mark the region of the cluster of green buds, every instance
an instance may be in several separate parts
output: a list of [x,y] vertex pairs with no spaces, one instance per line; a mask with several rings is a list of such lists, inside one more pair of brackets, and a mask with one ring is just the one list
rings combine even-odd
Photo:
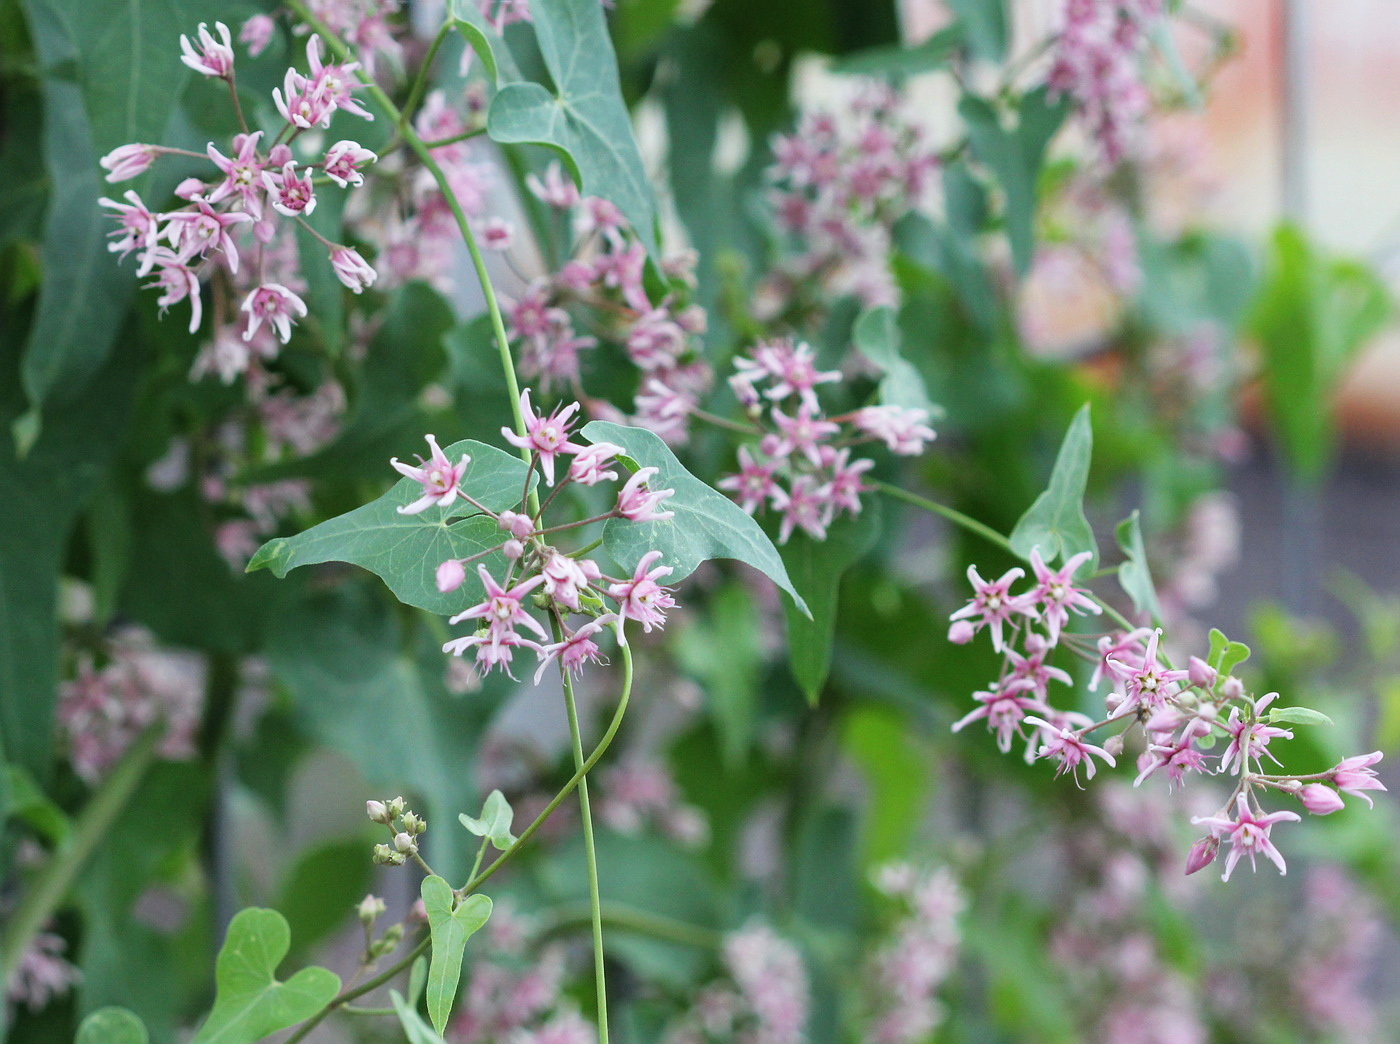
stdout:
[[382,898],[369,894],[358,904],[357,915],[364,929],[365,945],[365,963],[370,964],[387,955],[397,948],[403,938],[405,930],[403,923],[397,923],[388,927],[379,939],[374,939],[374,928],[376,921],[386,912],[386,904]]
[[405,800],[400,796],[388,801],[370,800],[366,802],[366,811],[371,821],[385,826],[392,833],[392,842],[376,844],[372,855],[375,863],[395,866],[401,865],[410,857],[416,857],[418,853],[418,837],[426,831],[426,820],[406,808]]

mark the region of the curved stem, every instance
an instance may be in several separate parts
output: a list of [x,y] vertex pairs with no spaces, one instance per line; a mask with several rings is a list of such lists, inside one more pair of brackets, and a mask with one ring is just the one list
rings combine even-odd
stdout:
[[418,943],[402,958],[379,974],[359,985],[345,990],[304,1023],[282,1043],[296,1044],[305,1038],[333,1011],[387,983],[410,966],[418,958],[430,950],[431,936],[425,933]]
[[[611,927],[656,939],[704,949],[718,949],[723,941],[721,933],[616,902],[604,902],[601,906],[602,920]],[[565,907],[558,911],[541,933],[546,937],[591,923],[592,910],[580,905],[573,907]]]
[[946,518],[955,524],[1015,554],[1008,538],[990,527],[948,506],[909,492],[897,486],[879,480],[871,484],[880,492]]

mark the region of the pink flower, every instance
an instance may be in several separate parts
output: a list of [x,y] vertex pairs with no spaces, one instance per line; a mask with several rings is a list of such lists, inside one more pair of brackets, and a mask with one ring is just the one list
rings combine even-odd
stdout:
[[1269,742],[1276,738],[1293,739],[1293,731],[1264,724],[1260,714],[1279,696],[1275,691],[1254,702],[1250,720],[1242,721],[1237,707],[1231,709],[1229,719],[1223,724],[1232,737],[1221,758],[1221,771],[1237,771],[1242,774],[1246,771],[1249,761],[1259,762],[1265,754],[1276,764],[1280,763],[1267,749]]
[[1378,751],[1365,755],[1353,756],[1342,761],[1331,773],[1331,780],[1339,790],[1360,797],[1373,807],[1373,800],[1363,791],[1374,790],[1386,791],[1385,787],[1379,780],[1375,771],[1371,767],[1383,758],[1382,752]]
[[264,283],[253,290],[244,301],[241,310],[249,313],[249,324],[243,335],[245,341],[251,340],[264,321],[275,330],[280,341],[285,344],[289,339],[293,316],[304,317],[307,313],[307,307],[302,299],[286,287],[277,283]]
[[1179,681],[1187,677],[1189,672],[1181,670],[1167,670],[1157,663],[1157,652],[1162,632],[1159,627],[1150,635],[1140,666],[1115,659],[1107,660],[1108,666],[1125,684],[1124,700],[1114,709],[1116,713],[1127,713],[1130,708],[1139,705],[1154,709],[1176,694]]
[[377,154],[370,150],[362,147],[355,141],[341,140],[334,144],[325,154],[323,166],[325,174],[343,188],[353,186],[357,187],[363,184],[361,168],[378,160]]
[[375,269],[368,264],[358,252],[348,247],[338,245],[331,249],[329,256],[333,272],[342,283],[356,294],[361,293],[363,289],[372,285],[378,277]]
[[853,421],[855,427],[883,441],[890,450],[896,454],[913,456],[923,452],[925,444],[936,437],[934,430],[927,424],[929,417],[927,410],[889,405],[863,407],[854,414]]
[[526,176],[526,186],[541,202],[560,210],[564,210],[574,207],[579,201],[579,192],[558,161],[552,161],[546,169],[543,179],[532,173]]
[[675,491],[671,489],[655,490],[648,487],[649,480],[660,471],[658,467],[647,467],[639,470],[631,477],[619,492],[615,511],[622,517],[634,522],[662,521],[674,517],[674,512],[657,510],[662,501],[673,496]]
[[564,637],[560,642],[544,646],[541,651],[542,658],[534,680],[538,684],[545,670],[552,661],[557,659],[565,670],[575,674],[579,674],[586,662],[601,662],[601,655],[597,644],[592,640],[595,635],[618,618],[616,614],[608,613],[595,618]]
[[542,650],[539,644],[523,637],[513,631],[498,631],[487,628],[484,632],[452,640],[444,644],[443,651],[454,656],[460,656],[469,648],[476,648],[476,662],[483,676],[498,666],[510,677],[514,677],[510,670],[514,650],[518,648],[528,648],[538,653]]
[[600,579],[601,574],[596,563],[589,559],[578,560],[553,550],[541,569],[544,593],[558,603],[574,612],[580,612],[579,596],[592,581]]
[[205,23],[200,23],[198,29],[199,50],[195,48],[183,33],[180,39],[182,51],[181,61],[191,69],[204,75],[227,79],[233,74],[234,54],[229,30],[223,22],[216,22],[215,27],[221,39],[216,41],[209,32]]
[[1212,690],[1218,678],[1218,672],[1212,667],[1199,657],[1191,656],[1188,661],[1188,679],[1191,685],[1206,690]]
[[840,432],[840,426],[836,423],[819,418],[811,407],[804,403],[799,406],[795,417],[788,417],[775,406],[771,409],[772,418],[780,434],[773,451],[773,456],[784,456],[801,453],[816,467],[823,466],[819,443],[823,440]]
[[1028,715],[1025,721],[1042,729],[1041,733],[1046,739],[1037,752],[1037,758],[1054,757],[1059,761],[1056,777],[1068,771],[1074,776],[1077,784],[1077,768],[1082,763],[1086,765],[1087,778],[1092,779],[1097,771],[1092,756],[1097,756],[1111,766],[1117,766],[1114,757],[1104,748],[1087,743],[1074,729],[1054,725],[1040,717]]
[[834,511],[834,506],[830,496],[830,485],[820,485],[812,475],[800,475],[792,481],[790,489],[786,490],[774,483],[771,495],[774,509],[783,513],[783,518],[780,524],[779,543],[786,544],[795,528],[800,528],[812,538],[819,541],[824,540]]
[[[1179,739],[1169,743],[1152,743],[1139,760],[1140,772],[1134,782],[1135,788],[1159,769],[1165,768],[1172,787],[1182,784],[1186,771],[1201,772],[1205,771],[1205,755],[1193,746],[1198,731],[1188,725]],[[1203,723],[1199,723],[1205,729],[1209,729]]]
[[156,300],[162,314],[173,304],[188,299],[192,309],[189,331],[192,335],[198,330],[202,315],[202,309],[198,278],[185,262],[173,252],[162,247],[153,247],[147,253],[143,267],[154,265],[157,269],[156,278],[152,283],[146,284],[148,288],[160,288],[165,292]]
[[461,561],[456,559],[449,559],[442,562],[437,568],[435,578],[437,589],[442,593],[449,593],[455,590],[465,582],[466,576],[465,570]]
[[463,454],[459,462],[454,466],[439,446],[434,436],[430,434],[425,437],[431,451],[430,458],[424,460],[420,457],[420,466],[416,467],[402,463],[396,458],[391,458],[391,466],[401,474],[423,486],[423,495],[413,503],[399,507],[398,513],[408,515],[421,513],[434,504],[445,507],[454,503],[460,492],[459,486],[471,459],[467,454]]
[[298,177],[296,173],[296,162],[289,160],[283,166],[280,174],[269,171],[262,171],[261,179],[269,194],[271,204],[277,212],[289,217],[308,216],[315,210],[316,201],[310,174]]
[[621,615],[641,623],[645,631],[649,633],[653,626],[660,628],[665,624],[665,611],[677,605],[671,595],[672,589],[660,586],[656,580],[671,574],[673,570],[669,567],[659,566],[648,571],[651,564],[662,557],[661,551],[652,550],[642,557],[630,579],[610,585],[608,590],[609,596],[618,602]]
[[1270,830],[1277,822],[1300,821],[1301,817],[1292,811],[1281,811],[1264,815],[1256,815],[1249,807],[1248,794],[1243,792],[1238,795],[1235,820],[1219,815],[1207,817],[1192,817],[1192,824],[1206,826],[1213,837],[1223,840],[1228,839],[1232,846],[1222,878],[1227,881],[1242,856],[1249,855],[1252,869],[1258,869],[1255,863],[1256,853],[1262,853],[1277,866],[1281,874],[1286,873],[1285,860],[1270,840]]
[[121,182],[138,176],[150,168],[158,151],[155,147],[143,144],[125,144],[113,150],[99,160],[99,165],[108,172],[106,179],[109,183]]
[[776,464],[755,459],[745,446],[738,449],[739,473],[721,478],[717,484],[719,488],[736,493],[739,504],[749,515],[764,506],[774,491]]
[[185,262],[195,256],[206,257],[211,250],[218,250],[226,254],[231,272],[237,273],[239,266],[239,256],[237,247],[229,231],[232,226],[254,221],[250,214],[230,211],[217,212],[205,199],[195,199],[193,210],[181,210],[168,215],[165,233],[176,252]]
[[326,100],[330,107],[323,121],[323,126],[328,126],[331,113],[341,110],[369,121],[373,121],[373,115],[363,108],[350,92],[361,85],[352,75],[361,65],[357,62],[323,64],[321,58],[321,41],[319,36],[313,34],[308,40],[307,49],[308,62],[312,73],[312,90]]
[[569,475],[572,480],[581,484],[591,486],[603,481],[617,481],[618,473],[607,468],[614,464],[616,455],[623,452],[622,447],[606,442],[592,444],[579,450],[570,464]]
[[514,239],[515,229],[513,224],[499,217],[490,217],[481,224],[480,231],[484,245],[489,249],[500,251],[505,251],[509,249]]
[[240,42],[246,45],[250,56],[256,58],[267,48],[275,32],[275,21],[270,15],[259,14],[251,17],[243,23],[238,38]]
[[117,253],[121,259],[135,249],[146,252],[136,273],[138,277],[147,275],[153,263],[148,253],[155,245],[159,234],[158,215],[148,210],[138,195],[131,189],[122,196],[130,202],[123,204],[105,197],[99,200],[100,205],[112,208],[119,223],[118,229],[108,235],[114,240],[108,246],[109,251]]
[[1010,594],[1010,584],[1025,574],[1023,569],[1015,567],[993,582],[984,581],[974,566],[969,566],[967,575],[974,588],[974,596],[967,605],[950,616],[953,621],[981,617],[974,622],[979,630],[984,626],[990,626],[994,651],[1001,652],[1004,646],[1003,626],[1014,615],[1022,615],[1035,620],[1039,615],[1030,598],[1024,595],[1014,596]]
[[1211,864],[1216,857],[1219,845],[1219,838],[1212,836],[1208,836],[1199,839],[1193,843],[1189,852],[1185,874],[1189,876]]
[[514,538],[523,541],[534,531],[534,525],[532,519],[525,514],[507,510],[501,512],[498,517],[498,525],[501,530],[511,533]]
[[948,639],[950,643],[961,645],[967,644],[972,641],[976,633],[976,627],[970,622],[965,619],[951,623],[948,634]]
[[1344,801],[1337,792],[1330,787],[1320,783],[1311,783],[1302,787],[1298,794],[1300,800],[1307,811],[1315,815],[1327,815],[1344,808]]
[[570,419],[579,408],[577,401],[565,407],[558,407],[547,416],[535,412],[530,401],[530,391],[527,387],[521,394],[520,405],[526,429],[525,435],[519,435],[510,429],[502,427],[502,435],[511,444],[538,454],[541,469],[548,485],[553,486],[555,479],[555,458],[560,452],[576,453],[585,447],[568,442]]
[[974,721],[986,719],[989,730],[997,733],[997,745],[1004,754],[1009,751],[1013,737],[1021,735],[1021,723],[1026,720],[1029,712],[1050,713],[1049,707],[1036,698],[1028,682],[1023,680],[994,686],[990,690],[974,693],[973,698],[981,705],[952,725],[952,731],[956,733]]
[[1109,662],[1116,659],[1125,667],[1141,666],[1145,642],[1152,633],[1151,629],[1144,627],[1127,632],[1116,632],[1100,637],[1097,644],[1099,656],[1088,685],[1089,691],[1097,691],[1104,674],[1114,672]]
[[478,574],[485,589],[486,597],[484,601],[449,619],[449,623],[454,625],[468,619],[485,619],[493,636],[500,637],[522,625],[533,631],[541,638],[547,637],[543,627],[523,608],[522,601],[525,595],[544,582],[544,576],[536,575],[524,580],[508,590],[504,588],[491,577],[484,565],[478,565]]
[[211,142],[207,146],[207,153],[212,161],[225,175],[224,180],[213,189],[207,197],[210,203],[217,203],[235,193],[241,198],[244,210],[251,214],[255,220],[262,217],[263,163],[257,150],[262,131],[236,135],[234,139],[235,158],[226,158]]
[[[1031,691],[1042,700],[1047,697],[1049,682],[1053,680],[1068,685],[1073,683],[1068,673],[1045,662],[1053,647],[1043,636],[1032,632],[1025,636],[1026,656],[1010,648],[1006,649],[1006,664],[1011,668],[1007,682],[1014,682],[1023,679],[1029,683]],[[958,621],[966,626],[973,627],[968,621]]]
[[862,507],[859,494],[870,489],[862,485],[861,476],[874,466],[874,461],[864,457],[848,463],[851,450],[843,447],[833,455],[829,463],[831,477],[827,485],[829,500],[837,510],[844,510],[853,514],[859,514]]
[[1041,618],[1046,625],[1050,645],[1058,644],[1060,629],[1068,621],[1069,609],[1081,614],[1085,612],[1099,614],[1102,609],[1085,590],[1073,586],[1073,577],[1078,568],[1093,557],[1092,551],[1083,551],[1069,558],[1058,571],[1051,572],[1041,557],[1038,546],[1031,550],[1031,564],[1038,583],[1029,595],[1041,605]]
[[335,107],[312,81],[301,75],[293,68],[288,68],[285,74],[282,88],[274,88],[272,92],[274,103],[279,113],[293,126],[303,129],[309,129],[317,125],[328,126]]

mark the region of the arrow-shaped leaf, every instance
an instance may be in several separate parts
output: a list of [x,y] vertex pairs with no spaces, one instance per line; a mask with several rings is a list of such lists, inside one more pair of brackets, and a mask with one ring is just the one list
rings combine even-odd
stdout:
[[1149,613],[1154,620],[1161,621],[1161,611],[1148,563],[1141,529],[1140,514],[1136,509],[1128,518],[1119,523],[1115,532],[1116,538],[1127,559],[1118,566],[1118,577],[1121,588],[1130,596],[1137,611]]
[[446,1026],[457,991],[467,939],[485,924],[492,910],[492,901],[486,896],[479,894],[470,895],[454,908],[454,894],[450,885],[441,877],[429,876],[422,882],[421,893],[429,923],[432,951],[426,990],[428,1011],[434,1027],[440,1036]]
[[513,810],[500,790],[493,790],[486,799],[480,818],[473,818],[460,813],[458,819],[468,831],[479,837],[489,837],[493,845],[500,851],[504,851],[514,845],[517,839],[511,832]]
[[216,998],[214,1007],[191,1044],[250,1044],[314,1016],[338,995],[340,978],[326,968],[305,967],[283,983],[276,980],[275,971],[290,948],[290,929],[283,915],[271,909],[250,908],[239,912],[231,921],[215,966]]
[[1011,547],[1021,557],[1028,558],[1032,549],[1038,546],[1045,561],[1052,562],[1057,556],[1067,559],[1084,550],[1093,551],[1090,570],[1096,565],[1098,556],[1096,540],[1082,508],[1092,454],[1092,431],[1088,404],[1076,413],[1061,445],[1047,489],[1041,493],[1017,523],[1010,536]]

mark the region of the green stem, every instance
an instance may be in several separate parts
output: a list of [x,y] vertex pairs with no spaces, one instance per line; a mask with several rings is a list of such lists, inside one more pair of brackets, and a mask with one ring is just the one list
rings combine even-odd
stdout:
[[422,61],[399,119],[401,126],[414,113],[425,91],[428,77],[437,52],[448,34],[452,31],[453,25],[452,21],[445,21],[432,41]]
[[34,938],[65,898],[81,870],[128,803],[154,759],[156,747],[165,730],[164,722],[157,722],[140,734],[118,761],[82,810],[66,843],[54,852],[35,880],[33,887],[17,904],[13,923],[8,926],[0,953],[0,983],[6,983]]
[[346,1004],[341,1007],[343,1013],[352,1015],[369,1016],[393,1016],[397,1014],[396,1009],[383,1007],[378,1008],[368,1007],[360,1007]]
[[325,1006],[322,1010],[302,1024],[294,1033],[287,1037],[283,1044],[296,1044],[304,1039],[330,1014],[337,1009],[385,984],[410,966],[418,958],[430,950],[431,936],[425,933],[421,940],[405,956],[379,974],[356,987],[345,990]]
[[[604,902],[601,907],[603,921],[611,927],[656,939],[704,949],[718,949],[723,943],[722,933],[651,913],[622,903]],[[565,907],[557,912],[541,933],[547,937],[590,924],[593,911],[580,905],[573,907]]]
[[875,489],[882,493],[941,516],[961,527],[1015,554],[1008,538],[990,527],[948,506],[909,492],[899,487],[877,480],[873,485]]

